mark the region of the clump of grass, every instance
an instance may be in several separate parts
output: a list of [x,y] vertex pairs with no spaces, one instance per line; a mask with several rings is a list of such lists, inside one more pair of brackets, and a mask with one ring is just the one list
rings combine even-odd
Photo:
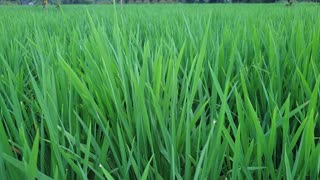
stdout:
[[280,5],[214,5],[206,6],[198,5],[124,6],[120,8],[116,6],[66,6],[62,12],[48,10],[45,17],[40,9],[17,7],[0,7],[2,16],[0,23],[0,65],[0,137],[0,173],[2,179],[105,179],[217,179],[221,178],[244,179],[296,179],[306,177],[312,179],[319,177],[320,151],[319,138],[320,127],[319,114],[320,104],[318,100],[320,95],[319,51],[320,29],[318,8],[304,4],[288,9]]

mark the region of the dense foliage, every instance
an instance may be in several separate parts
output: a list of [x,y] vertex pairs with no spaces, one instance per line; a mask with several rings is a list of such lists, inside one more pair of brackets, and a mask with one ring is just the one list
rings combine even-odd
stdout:
[[[320,2],[320,0],[115,0],[116,3],[124,3],[122,4],[129,3],[266,3],[285,2],[291,1],[300,2]],[[114,0],[47,0],[52,4],[60,3],[63,4],[112,4]],[[0,0],[0,5],[3,4],[19,4],[26,5],[30,3],[35,4],[41,4],[43,0]]]
[[50,6],[48,10],[37,7],[0,7],[0,160],[0,179],[84,179],[89,178],[106,179],[217,179],[222,178],[245,179],[317,179],[320,169],[320,147],[319,143],[320,129],[319,111],[320,107],[320,15],[319,6],[304,4],[289,7],[274,5],[217,5],[213,6],[191,5],[124,6],[115,8],[111,6],[65,6],[60,11]]

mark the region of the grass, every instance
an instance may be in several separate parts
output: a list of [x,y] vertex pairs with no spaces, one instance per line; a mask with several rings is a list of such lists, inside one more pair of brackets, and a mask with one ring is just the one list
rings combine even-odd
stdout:
[[126,5],[122,7],[104,6],[63,6],[62,12],[50,7],[47,12],[38,7],[0,7],[0,120],[0,171],[1,179],[130,179],[305,179],[318,179],[320,170],[320,147],[319,142],[320,122],[319,118],[320,76],[320,14],[319,7],[314,4],[298,4],[289,8],[281,4],[265,5]]

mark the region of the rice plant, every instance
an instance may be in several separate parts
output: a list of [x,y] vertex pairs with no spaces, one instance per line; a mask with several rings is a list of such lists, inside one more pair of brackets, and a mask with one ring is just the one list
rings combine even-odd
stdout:
[[320,171],[320,120],[319,116],[320,102],[320,13],[314,4],[298,4],[289,8],[281,4],[265,5],[183,5],[65,6],[59,11],[49,5],[47,12],[37,7],[0,7],[0,179],[194,179],[318,179]]

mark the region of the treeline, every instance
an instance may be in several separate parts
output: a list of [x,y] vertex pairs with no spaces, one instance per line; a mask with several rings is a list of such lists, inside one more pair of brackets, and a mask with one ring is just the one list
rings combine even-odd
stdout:
[[[273,3],[281,1],[288,1],[286,0],[116,0],[117,3],[179,3],[177,2],[184,3]],[[113,3],[113,0],[49,0],[49,3],[54,4],[58,3],[65,4],[109,4]],[[24,5],[31,4],[41,4],[43,0],[0,0],[0,4],[26,4]],[[320,2],[320,0],[295,0],[298,1]]]
[[[178,2],[183,3],[232,3],[273,3],[281,1],[288,1],[286,0],[116,0],[116,2],[121,3],[121,2],[124,3],[174,3]],[[79,4],[86,3],[84,4],[91,3],[101,4],[106,3],[111,3],[114,1],[112,0],[59,0],[62,2],[60,3],[69,4],[73,4],[81,3]],[[320,0],[294,0],[299,2],[303,1],[307,1],[311,2],[311,1],[315,2],[319,2]],[[58,0],[54,0],[52,1],[56,1]]]

